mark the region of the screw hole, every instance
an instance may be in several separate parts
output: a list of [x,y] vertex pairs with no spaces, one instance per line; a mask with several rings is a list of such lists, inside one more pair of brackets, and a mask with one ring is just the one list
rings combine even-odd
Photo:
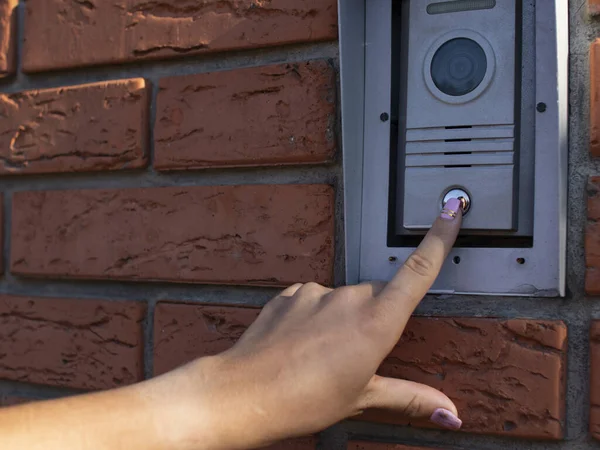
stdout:
[[389,114],[385,112],[380,114],[380,119],[382,122],[387,122],[389,119]]
[[453,263],[458,265],[459,263],[460,265],[461,260],[462,259],[458,256],[455,256],[453,259]]
[[520,257],[522,258],[517,258],[516,262],[521,265],[525,264],[526,261],[525,258],[524,258]]
[[546,112],[547,108],[547,105],[545,103],[541,102],[537,104],[537,111],[541,113],[542,113]]
[[391,256],[388,258],[389,262],[395,262],[397,261],[397,257],[393,256]]

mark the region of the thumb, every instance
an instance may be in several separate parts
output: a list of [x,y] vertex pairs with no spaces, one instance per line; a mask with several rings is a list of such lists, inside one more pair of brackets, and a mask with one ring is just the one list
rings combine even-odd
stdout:
[[374,408],[394,411],[408,419],[427,419],[439,426],[451,429],[459,429],[462,425],[462,421],[457,417],[458,413],[456,407],[448,397],[438,390],[426,385],[406,380],[382,377],[375,375],[370,381],[367,387],[364,404],[360,405],[361,409]]

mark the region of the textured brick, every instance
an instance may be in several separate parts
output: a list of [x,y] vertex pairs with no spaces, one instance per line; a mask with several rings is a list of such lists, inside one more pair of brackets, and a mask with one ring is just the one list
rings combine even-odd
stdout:
[[240,49],[256,48],[311,41],[333,40],[337,39],[337,2],[332,0],[187,0],[172,2],[159,2],[143,0],[85,1],[66,2],[62,0],[27,0],[26,7],[24,53],[24,71],[34,71],[97,64],[105,64],[152,58],[167,58]]
[[600,321],[593,321],[591,328],[591,338],[590,351],[591,355],[590,386],[590,404],[591,408],[590,415],[590,431],[594,438],[600,440],[600,356]]
[[9,174],[94,171],[138,168],[147,165],[146,153],[148,129],[148,104],[147,91],[144,79],[132,79],[93,84],[0,95],[0,174]]
[[11,258],[12,272],[19,275],[70,278],[144,280],[183,282],[286,286],[291,283],[313,281],[326,284],[332,283],[334,217],[332,188],[324,185],[257,185],[253,186],[220,186],[106,190],[19,192],[13,195]]
[[[416,318],[411,320],[402,339],[384,362],[379,372],[383,376],[407,379],[427,384],[441,390],[454,400],[463,421],[463,431],[478,433],[507,435],[537,439],[560,439],[563,435],[566,337],[567,329],[563,323],[531,320],[454,319]],[[373,411],[365,413],[360,420],[372,420],[391,423],[400,423],[394,415],[382,412]]]
[[434,450],[430,447],[422,447],[408,446],[400,444],[395,444],[375,442],[349,441],[347,448],[349,450],[428,450],[426,449]]
[[154,320],[154,374],[159,375],[169,371],[196,358],[218,354],[230,348],[257,317],[261,310],[254,308],[210,306],[170,303],[160,303],[156,306]]
[[16,26],[16,8],[19,0],[0,0],[0,78],[15,72],[16,68],[16,34],[15,30]]
[[335,78],[333,69],[325,60],[297,64],[289,64],[161,79],[158,97],[158,110],[155,128],[155,167],[160,170],[194,168],[320,163],[332,161],[335,150],[333,131],[335,127]]
[[585,282],[586,292],[591,295],[600,295],[600,177],[591,177],[589,181],[587,191],[588,195],[587,210],[588,218],[586,227],[585,246],[586,278]]
[[142,322],[145,317],[145,305],[137,302],[115,302],[85,299],[69,299],[22,297],[2,295],[0,299],[0,378],[49,385],[83,389],[97,389],[110,388],[139,381],[143,378],[143,337]]
[[284,441],[265,448],[262,450],[314,450],[316,446],[315,438],[310,437],[305,438],[301,438],[289,440]]
[[[408,379],[428,384],[442,390],[457,403],[465,431],[544,439],[561,438],[564,409],[564,364],[566,341],[566,328],[562,322],[546,322],[522,320],[413,318],[400,342],[380,368],[381,375]],[[258,310],[246,308],[160,303],[155,311],[154,372],[158,375],[199,357],[217,354],[231,347],[258,315]],[[357,419],[401,424],[394,415],[376,411],[368,411]]]

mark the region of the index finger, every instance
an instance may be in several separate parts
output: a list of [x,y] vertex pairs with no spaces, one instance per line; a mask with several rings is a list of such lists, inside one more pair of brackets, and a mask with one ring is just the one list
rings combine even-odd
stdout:
[[385,308],[387,312],[392,311],[395,322],[403,329],[408,319],[422,299],[426,295],[438,276],[442,266],[457,238],[462,222],[462,212],[459,200],[454,198],[449,200],[439,216],[416,250],[412,253],[394,277],[377,297],[378,302]]

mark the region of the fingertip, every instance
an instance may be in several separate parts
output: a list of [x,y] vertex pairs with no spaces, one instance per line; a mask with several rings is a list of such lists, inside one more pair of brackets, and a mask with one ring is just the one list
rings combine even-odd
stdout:
[[457,198],[451,198],[442,208],[438,219],[436,222],[449,226],[454,227],[459,227],[462,223],[463,214],[465,207],[461,200]]
[[437,408],[430,417],[430,421],[442,427],[450,429],[457,430],[462,427],[462,420],[458,418],[457,414],[454,412],[444,408]]
[[406,380],[374,376],[368,386],[361,408],[374,408],[399,412],[408,419],[427,420],[444,427],[455,427],[460,421],[456,407],[450,398],[442,392],[430,386]]
[[441,237],[450,247],[453,246],[457,238],[462,225],[463,215],[463,207],[459,199],[451,198],[444,206],[441,211],[439,216],[430,229],[429,233]]
[[460,199],[456,198],[452,198],[447,201],[445,205],[443,206],[440,214],[440,218],[446,221],[453,221],[458,218],[462,217],[462,213],[464,209],[464,203],[462,203]]

